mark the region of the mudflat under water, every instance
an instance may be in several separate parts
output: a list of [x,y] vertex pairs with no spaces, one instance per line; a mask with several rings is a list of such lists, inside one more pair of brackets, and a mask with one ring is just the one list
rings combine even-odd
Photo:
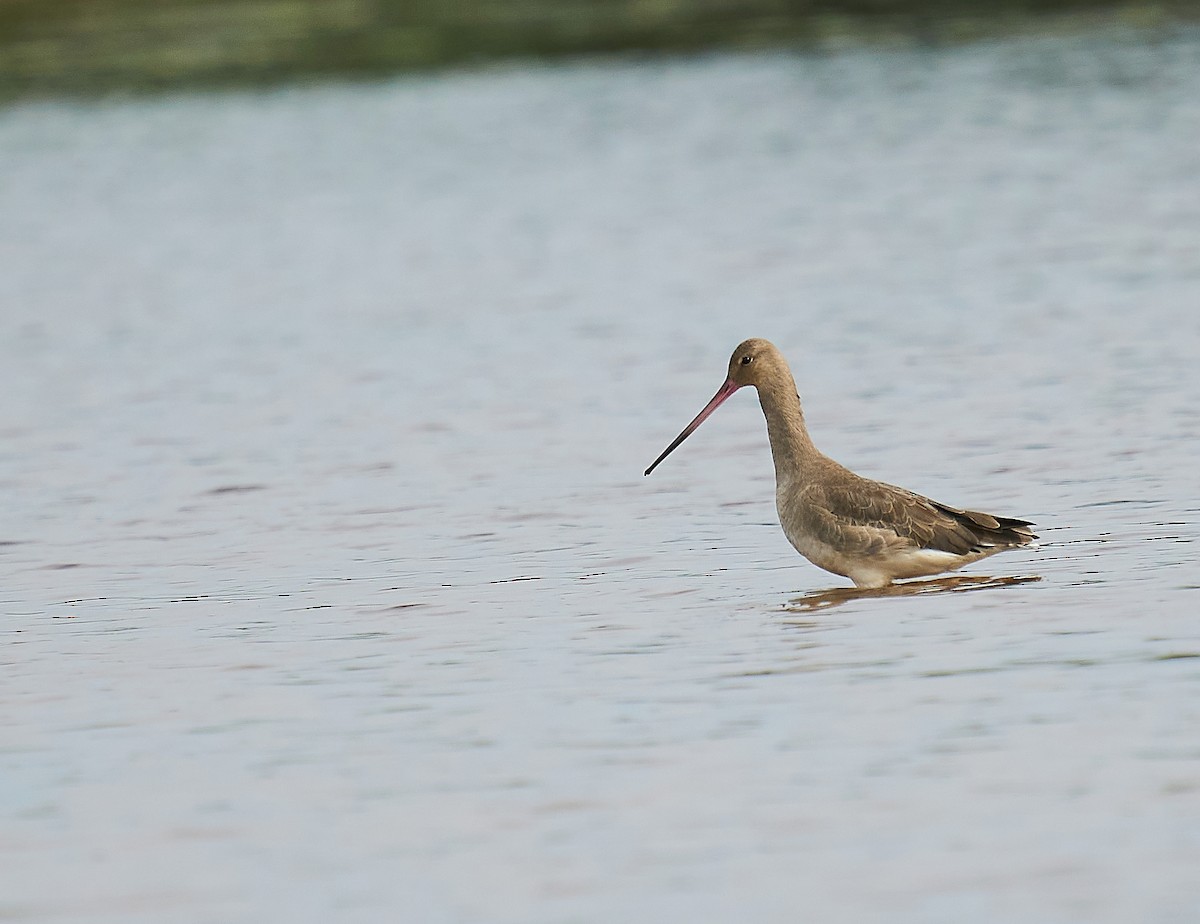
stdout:
[[[0,918],[13,921],[831,922],[1193,922],[1200,910],[1200,36],[1184,33],[1150,42],[1131,36],[1013,41],[955,49],[592,64],[254,93],[16,106],[0,113],[0,614]],[[772,472],[761,415],[750,393],[739,394],[647,480],[640,472],[718,387],[730,349],[747,336],[769,336],[791,358],[817,445],[857,470],[957,504],[1036,520],[1043,543],[969,568],[998,580],[916,595],[856,599],[791,551],[774,520]]]

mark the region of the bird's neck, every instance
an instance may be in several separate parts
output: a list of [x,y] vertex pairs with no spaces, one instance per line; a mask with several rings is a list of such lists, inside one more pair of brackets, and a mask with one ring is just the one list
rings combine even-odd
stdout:
[[758,386],[759,399],[767,424],[768,432],[776,473],[777,482],[804,477],[804,472],[820,455],[807,432],[801,403],[791,374],[766,386]]

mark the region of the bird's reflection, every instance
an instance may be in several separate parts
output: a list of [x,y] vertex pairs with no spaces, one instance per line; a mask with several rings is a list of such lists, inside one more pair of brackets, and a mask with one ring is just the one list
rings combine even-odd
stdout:
[[963,592],[1013,586],[1042,581],[1041,575],[1016,576],[998,576],[955,575],[941,578],[897,583],[879,589],[837,588],[812,592],[791,600],[783,608],[788,612],[809,612],[827,609],[860,599],[883,597],[898,597],[940,593]]

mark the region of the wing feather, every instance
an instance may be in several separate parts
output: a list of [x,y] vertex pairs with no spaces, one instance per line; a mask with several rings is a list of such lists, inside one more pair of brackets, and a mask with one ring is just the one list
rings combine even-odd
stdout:
[[1036,537],[1029,528],[1030,522],[951,507],[899,487],[863,478],[843,469],[843,475],[808,493],[808,500],[817,513],[811,526],[822,540],[861,554],[873,554],[905,547],[936,550],[964,556],[993,548],[1026,544]]

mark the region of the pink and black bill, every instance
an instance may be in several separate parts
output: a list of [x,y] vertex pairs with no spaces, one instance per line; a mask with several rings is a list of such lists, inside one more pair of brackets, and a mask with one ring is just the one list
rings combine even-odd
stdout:
[[696,417],[655,460],[643,474],[648,475],[676,448],[693,432],[726,400],[742,386],[731,379],[727,379],[711,400]]

